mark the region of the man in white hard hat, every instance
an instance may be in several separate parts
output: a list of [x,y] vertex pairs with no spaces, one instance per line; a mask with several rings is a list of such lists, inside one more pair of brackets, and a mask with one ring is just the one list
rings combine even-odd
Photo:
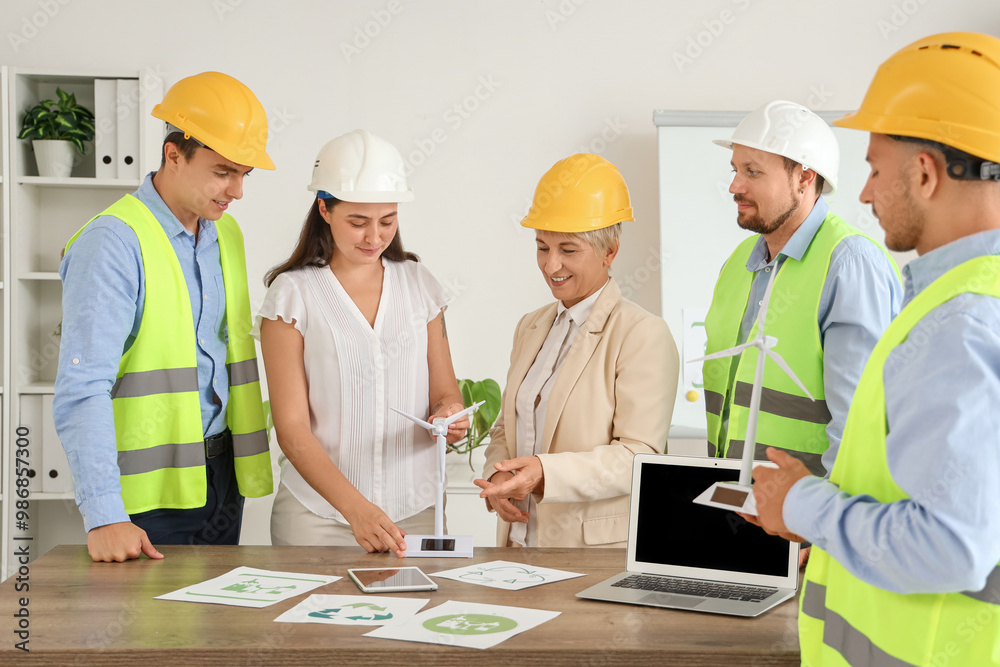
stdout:
[[[854,389],[875,342],[899,310],[902,292],[896,267],[883,248],[831,212],[822,195],[835,192],[840,149],[829,125],[803,106],[787,101],[772,101],[747,115],[729,139],[714,142],[732,150],[733,179],[729,189],[736,203],[738,226],[757,233],[740,244],[721,270],[706,323],[709,355],[745,342],[756,329],[758,312],[769,281],[774,280],[764,333],[778,339],[777,350],[816,400],[812,402],[792,380],[773,365],[765,369],[754,459],[764,459],[767,446],[785,450],[803,461],[812,473],[822,475],[832,467]],[[755,348],[738,355],[704,362],[704,378],[710,456],[742,457],[751,393],[758,355]]]
[[86,224],[69,242],[59,271],[63,281],[63,332],[54,400],[54,422],[73,474],[76,498],[88,536],[88,550],[94,561],[122,561],[140,556],[162,557],[153,544],[238,544],[244,497],[258,497],[272,493],[271,468],[251,325],[243,236],[226,209],[243,194],[243,179],[253,168],[275,168],[266,152],[267,122],[263,106],[243,83],[223,73],[205,72],[176,82],[151,113],[168,124],[158,171],[148,174],[134,195],[126,195]]

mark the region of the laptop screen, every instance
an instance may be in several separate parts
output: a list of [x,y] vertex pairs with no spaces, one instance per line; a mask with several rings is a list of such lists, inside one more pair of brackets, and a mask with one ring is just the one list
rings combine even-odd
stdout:
[[638,562],[785,577],[788,569],[789,542],[779,537],[769,535],[733,512],[693,503],[694,499],[716,481],[738,481],[739,470],[716,467],[702,467],[665,464],[658,462],[641,462],[640,484],[632,493],[639,492],[636,532],[635,558]]

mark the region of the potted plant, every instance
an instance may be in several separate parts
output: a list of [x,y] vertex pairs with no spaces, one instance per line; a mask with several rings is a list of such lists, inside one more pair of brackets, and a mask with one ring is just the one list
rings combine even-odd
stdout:
[[74,146],[81,154],[85,152],[84,141],[93,141],[95,134],[95,125],[92,111],[77,103],[74,93],[68,93],[57,87],[58,100],[44,100],[27,110],[18,138],[32,141],[39,175],[51,177],[69,177],[75,160]]
[[490,379],[475,381],[468,379],[461,379],[458,383],[463,396],[465,406],[468,407],[479,401],[486,401],[470,418],[470,426],[464,439],[456,443],[448,445],[448,451],[460,454],[469,454],[469,468],[476,472],[472,462],[472,452],[477,448],[485,444],[484,440],[488,435],[499,414],[501,406],[501,391],[497,381]]

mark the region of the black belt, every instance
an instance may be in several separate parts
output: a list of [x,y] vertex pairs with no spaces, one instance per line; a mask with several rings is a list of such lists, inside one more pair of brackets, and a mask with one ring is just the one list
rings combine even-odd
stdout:
[[233,441],[231,432],[228,428],[215,436],[208,437],[204,441],[206,459],[211,459],[231,451],[233,446]]

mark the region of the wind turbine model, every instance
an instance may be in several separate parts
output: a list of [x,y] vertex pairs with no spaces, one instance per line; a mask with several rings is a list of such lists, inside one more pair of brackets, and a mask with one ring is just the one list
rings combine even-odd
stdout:
[[482,401],[446,418],[436,418],[432,424],[394,408],[390,408],[395,412],[430,430],[435,439],[438,450],[437,495],[435,510],[435,535],[407,535],[405,539],[407,543],[406,557],[462,557],[471,558],[473,554],[473,536],[468,535],[458,536],[447,536],[444,532],[445,461],[447,447],[446,437],[449,425],[466,415],[475,411],[486,402]]
[[[690,363],[738,355],[748,348],[756,347],[758,351],[755,373],[747,419],[746,435],[738,483],[716,482],[694,499],[695,503],[737,511],[756,516],[757,512],[751,484],[754,451],[756,447],[756,434],[765,362],[768,357],[782,369],[811,400],[815,400],[807,389],[780,355],[772,349],[778,342],[777,338],[764,334],[766,313],[777,271],[773,271],[759,310],[756,338],[741,345],[688,361]],[[774,466],[769,461],[757,465]]]

